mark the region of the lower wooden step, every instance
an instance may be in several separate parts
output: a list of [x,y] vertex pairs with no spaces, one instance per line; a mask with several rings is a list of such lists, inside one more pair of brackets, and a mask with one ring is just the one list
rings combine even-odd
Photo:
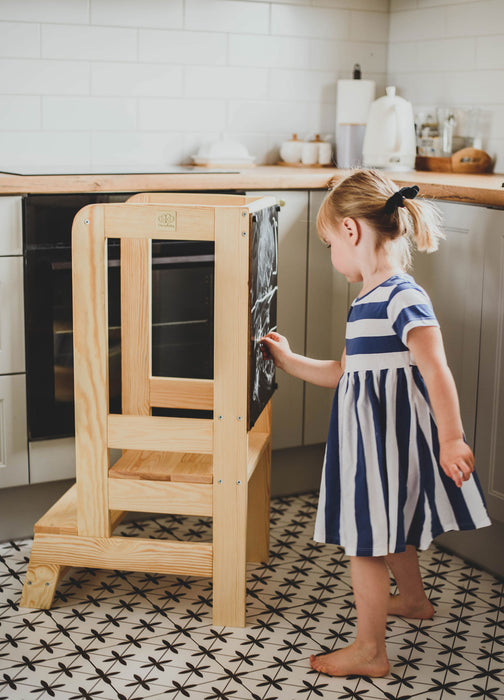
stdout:
[[[67,535],[77,535],[77,487],[75,483],[53,505],[34,525],[34,533],[45,533]],[[111,511],[111,518],[112,530],[118,524],[125,515],[125,511],[117,511]]]

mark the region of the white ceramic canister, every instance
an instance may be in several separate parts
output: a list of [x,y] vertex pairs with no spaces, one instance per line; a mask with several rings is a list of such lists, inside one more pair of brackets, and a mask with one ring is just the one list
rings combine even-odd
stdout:
[[283,142],[280,148],[280,155],[283,161],[287,163],[298,163],[301,161],[303,141],[297,139],[297,134],[293,134],[291,140]]
[[332,164],[333,160],[333,154],[332,143],[327,140],[319,140],[318,145],[319,150],[318,157],[318,161],[319,165],[328,165]]
[[319,142],[315,140],[310,141],[305,141],[303,144],[301,154],[301,162],[305,165],[314,165],[318,164],[319,160]]

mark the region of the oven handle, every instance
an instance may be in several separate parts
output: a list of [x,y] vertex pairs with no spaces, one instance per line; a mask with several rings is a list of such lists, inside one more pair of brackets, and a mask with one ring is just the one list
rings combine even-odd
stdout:
[[[153,258],[152,263],[152,267],[158,267],[162,265],[177,264],[203,263],[214,262],[214,255],[189,255],[185,256],[176,256],[157,258]],[[64,262],[55,262],[51,263],[51,270],[66,270],[71,269],[72,266],[70,261]],[[108,267],[119,267],[121,263],[119,259],[108,260]]]

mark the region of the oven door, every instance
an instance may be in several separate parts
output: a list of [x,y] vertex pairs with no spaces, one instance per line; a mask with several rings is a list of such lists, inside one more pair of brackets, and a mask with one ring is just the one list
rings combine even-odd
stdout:
[[[25,277],[26,305],[28,427],[30,441],[74,436],[73,373],[73,346],[71,252],[68,247],[48,247],[26,251],[26,273]],[[154,376],[209,378],[213,377],[213,244],[208,242],[153,242],[152,263],[152,372]],[[121,411],[120,307],[120,282],[119,241],[111,240],[108,245],[109,264],[109,372],[111,413]],[[164,411],[165,415],[188,415],[185,411]]]

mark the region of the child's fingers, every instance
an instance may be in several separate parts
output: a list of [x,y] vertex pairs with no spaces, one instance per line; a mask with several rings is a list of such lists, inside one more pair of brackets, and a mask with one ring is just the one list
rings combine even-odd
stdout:
[[458,487],[461,487],[463,482],[469,480],[473,471],[473,466],[462,460],[458,463],[454,463],[448,466],[446,470],[447,475],[453,480]]

